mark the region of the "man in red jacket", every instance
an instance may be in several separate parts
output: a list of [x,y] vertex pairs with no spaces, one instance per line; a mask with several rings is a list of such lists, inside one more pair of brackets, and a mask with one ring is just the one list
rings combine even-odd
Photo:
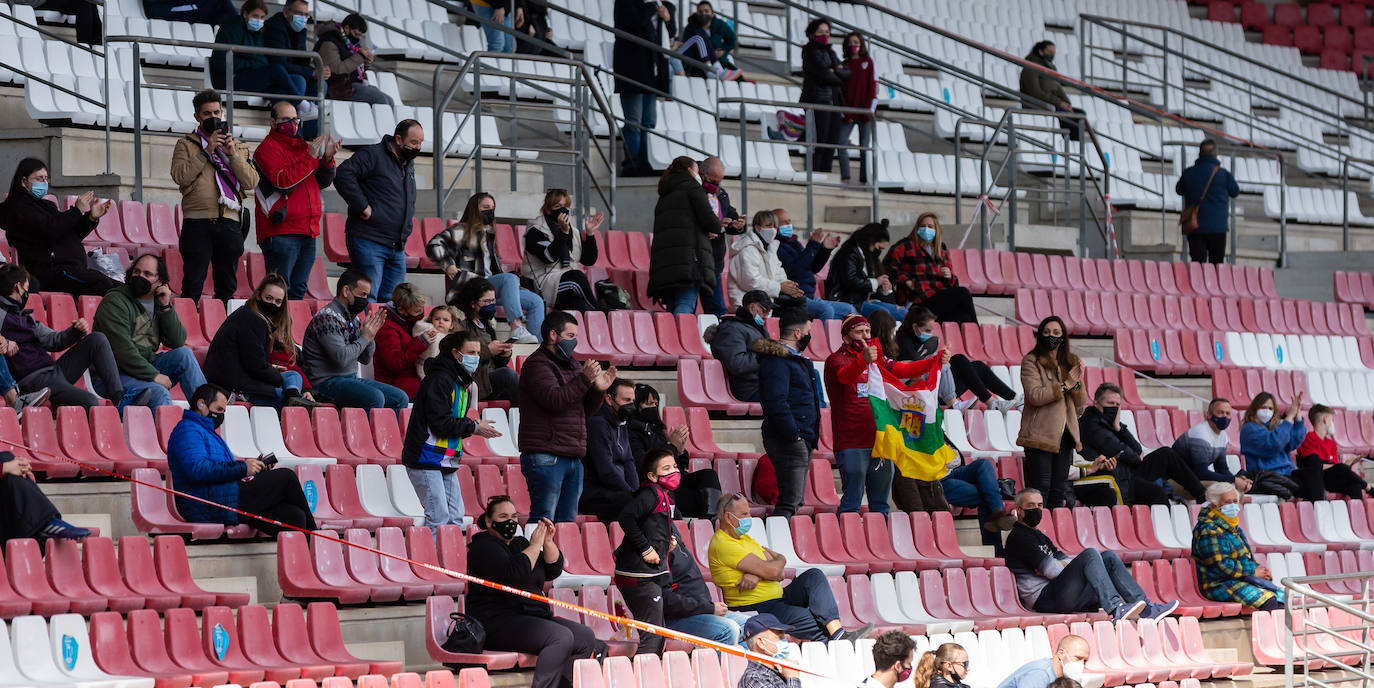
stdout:
[[858,512],[866,487],[870,512],[886,514],[889,510],[888,500],[894,473],[893,463],[889,460],[872,457],[872,448],[876,433],[874,418],[868,399],[869,366],[874,363],[901,379],[916,378],[937,371],[951,356],[947,347],[940,355],[918,361],[898,362],[884,356],[871,334],[870,323],[863,315],[851,314],[841,324],[842,344],[825,362],[823,378],[831,409],[832,443],[841,474],[842,492],[839,512]]
[[332,140],[309,142],[300,137],[301,123],[294,105],[286,100],[274,104],[270,117],[270,133],[254,152],[253,161],[260,173],[260,182],[256,192],[255,215],[258,242],[262,250],[267,272],[280,274],[289,281],[288,298],[294,300],[304,298],[316,255],[315,239],[319,235],[322,215],[321,189],[332,184],[335,172],[334,156],[341,142]]

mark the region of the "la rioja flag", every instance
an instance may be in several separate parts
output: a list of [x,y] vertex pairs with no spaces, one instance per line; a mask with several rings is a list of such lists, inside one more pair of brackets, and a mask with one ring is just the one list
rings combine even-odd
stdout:
[[938,403],[937,393],[940,368],[936,367],[922,380],[909,387],[876,364],[871,362],[868,373],[868,397],[873,411],[876,431],[872,456],[892,460],[902,476],[923,481],[935,481],[944,477],[949,463],[958,457],[956,451],[946,443],[942,429],[942,412]]

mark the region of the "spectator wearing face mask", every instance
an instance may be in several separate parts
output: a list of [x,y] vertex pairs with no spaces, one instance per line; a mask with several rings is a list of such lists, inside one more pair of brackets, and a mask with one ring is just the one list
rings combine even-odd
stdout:
[[[866,42],[862,34],[852,30],[845,36],[842,51],[842,67],[850,73],[842,89],[843,104],[848,107],[865,109],[871,112],[876,109],[878,92],[874,63],[868,52]],[[866,185],[869,181],[869,161],[871,157],[868,149],[872,143],[874,124],[872,114],[843,113],[839,141],[847,145],[854,130],[858,128],[860,151],[860,183]],[[850,182],[850,148],[839,148],[838,155],[842,182]]]
[[[233,90],[287,96],[294,101],[307,92],[307,79],[291,72],[282,64],[272,63],[265,54],[237,50],[233,55]],[[245,0],[240,9],[239,15],[225,20],[216,34],[214,43],[259,48],[266,47],[264,29],[268,14],[265,0]],[[228,51],[217,50],[212,53],[210,61],[210,79],[215,88],[225,88],[226,62]],[[298,107],[307,112],[313,111],[313,103],[299,100]]]
[[[793,625],[786,624],[770,613],[761,613],[746,620],[743,629],[743,640],[747,649],[757,654],[796,664],[800,662],[800,652],[794,644],[786,641],[787,635],[796,630]],[[800,672],[781,664],[768,664],[755,659],[750,659],[735,688],[801,688]]]
[[1063,505],[1072,497],[1068,475],[1073,453],[1081,449],[1077,419],[1086,403],[1082,360],[1071,352],[1067,330],[1059,316],[1049,316],[1038,325],[1035,349],[1026,354],[1021,363],[1021,379],[1025,397],[1022,419],[1016,442],[1025,449],[1024,469],[1026,485],[1041,492],[1052,509]]
[[475,376],[482,399],[508,401],[518,408],[519,396],[519,375],[511,364],[513,344],[499,340],[491,321],[495,316],[495,288],[484,278],[473,278],[464,283],[453,297],[456,307],[464,317],[454,324],[456,328],[472,333],[481,343],[481,362]]
[[1108,459],[1106,469],[1114,476],[1122,504],[1169,504],[1169,498],[1159,481],[1166,479],[1179,483],[1195,502],[1203,499],[1203,486],[1185,462],[1169,447],[1160,448],[1146,454],[1128,426],[1120,419],[1121,391],[1117,385],[1103,382],[1094,392],[1093,403],[1085,409],[1079,419],[1080,437],[1082,441],[1082,457],[1090,461],[1100,458]]
[[456,472],[464,452],[463,440],[475,434],[486,439],[502,436],[491,421],[478,419],[478,390],[472,376],[478,365],[480,344],[473,335],[463,332],[448,335],[439,343],[440,354],[426,362],[426,376],[416,394],[402,449],[401,461],[424,509],[426,527],[462,524],[465,513],[461,491]]
[[1304,486],[1305,498],[1311,501],[1324,501],[1327,492],[1342,494],[1350,499],[1359,500],[1365,493],[1374,496],[1364,478],[1358,474],[1354,468],[1363,458],[1352,454],[1348,459],[1342,458],[1334,434],[1335,415],[1332,408],[1317,403],[1310,410],[1308,416],[1312,426],[1296,453],[1298,470],[1304,476],[1300,483]]
[[910,236],[897,242],[884,260],[884,268],[896,291],[897,303],[926,307],[942,322],[978,323],[971,293],[959,284],[958,278],[954,275],[943,240],[941,227],[936,214],[927,212],[919,216]]
[[574,231],[571,209],[571,197],[566,190],[554,188],[547,192],[538,217],[529,220],[524,239],[524,273],[534,283],[543,300],[557,309],[581,311],[598,310],[598,299],[585,272],[576,266],[592,266],[598,259],[598,229],[604,220],[604,213],[600,212],[584,221],[580,230]]
[[[947,365],[942,368],[938,391],[939,401],[961,411],[980,403],[990,410],[1004,410],[1022,408],[1024,401],[984,361],[970,360],[963,354],[954,354]],[[928,309],[918,306],[909,310],[896,336],[900,360],[920,360],[929,357],[939,350],[938,323],[936,316]],[[967,392],[972,392],[974,396],[966,400],[959,400]]]
[[756,289],[764,291],[776,302],[786,307],[804,305],[806,301],[804,294],[795,282],[789,279],[778,256],[779,245],[777,232],[778,222],[773,212],[765,210],[755,213],[752,220],[752,230],[735,240],[730,249],[728,288],[730,304],[742,304],[742,298],[745,293]]
[[1207,503],[1199,513],[1192,535],[1192,552],[1199,589],[1206,599],[1222,602],[1238,602],[1255,610],[1276,611],[1284,609],[1284,594],[1275,583],[1271,571],[1256,561],[1239,521],[1241,512],[1240,493],[1231,483],[1218,482],[1208,486],[1206,494]]
[[788,279],[796,283],[806,301],[808,313],[813,319],[841,319],[855,312],[854,306],[845,302],[816,298],[816,273],[824,269],[833,251],[840,243],[838,235],[829,235],[821,227],[811,231],[805,245],[797,238],[788,210],[780,208],[773,210],[778,226],[777,256]]
[[413,118],[398,123],[392,135],[385,137],[378,143],[356,150],[349,159],[339,165],[335,180],[335,188],[348,207],[345,234],[351,267],[366,275],[372,288],[369,299],[375,302],[405,279],[406,267],[405,245],[413,227],[416,192],[414,159],[420,154],[424,139],[423,126]]
[[257,239],[262,250],[266,271],[284,276],[289,282],[288,297],[295,300],[304,299],[316,257],[316,238],[319,234],[322,215],[322,190],[332,185],[336,170],[334,158],[340,145],[339,141],[329,140],[313,155],[311,143],[300,136],[301,121],[292,103],[282,101],[273,105],[269,122],[271,126],[268,136],[253,153],[254,164],[261,173],[256,195],[255,212]]
[[81,242],[94,231],[104,215],[112,209],[112,201],[95,202],[93,192],[88,191],[78,196],[74,204],[65,211],[59,211],[55,202],[48,199],[50,178],[46,164],[38,158],[25,158],[17,165],[6,199],[0,202],[0,227],[4,228],[6,240],[17,254],[17,263],[25,267],[44,292],[68,292],[73,295],[102,295],[119,283],[102,272],[88,267],[86,251]]
[[374,55],[371,47],[366,44],[367,23],[363,17],[356,13],[350,13],[337,24],[327,21],[316,21],[318,40],[314,49],[320,54],[322,62],[330,74],[328,78],[327,91],[329,99],[378,104],[393,105],[392,98],[374,85],[366,83],[366,68],[373,63]]
[[825,279],[826,294],[833,300],[848,303],[866,317],[876,310],[884,310],[897,319],[906,317],[907,309],[894,303],[895,294],[890,280],[883,270],[881,256],[888,247],[890,238],[886,220],[880,223],[869,223],[851,234],[835,252],[828,275]]
[[648,384],[634,384],[635,415],[626,423],[633,457],[638,461],[652,450],[667,450],[675,456],[682,477],[680,486],[674,491],[674,503],[681,518],[710,518],[714,516],[714,507],[721,494],[719,475],[711,467],[689,472],[690,461],[687,445],[690,434],[688,426],[682,425],[668,429],[661,418],[659,393]]
[[[672,495],[679,488],[681,477],[674,456],[668,450],[652,450],[637,463],[637,480],[639,487],[623,501],[617,520],[624,531],[624,538],[615,551],[615,574],[613,579],[634,619],[661,626],[664,622],[664,589],[670,586],[669,553],[679,546],[671,523],[675,517]],[[664,636],[640,631],[637,654],[661,654],[664,644]]]
[[1240,449],[1248,471],[1270,471],[1288,477],[1295,468],[1293,453],[1301,444],[1307,433],[1300,411],[1303,392],[1299,392],[1291,405],[1283,416],[1276,416],[1277,400],[1269,392],[1260,392],[1254,397],[1242,418]]
[[1076,635],[1068,635],[1060,640],[1053,655],[1049,658],[1034,660],[1023,665],[1014,671],[996,688],[1045,688],[1064,678],[1077,681],[1084,677],[1085,664],[1090,657],[1090,647],[1085,639]]
[[[943,643],[933,650],[923,653],[916,665],[914,673],[909,672],[910,660],[907,665],[909,674],[914,677],[912,686],[927,686],[931,688],[968,688],[963,681],[969,670],[969,659],[967,651],[961,644],[951,643]],[[874,648],[876,666],[878,648],[876,644]],[[879,635],[879,641],[888,634]],[[884,687],[891,688],[891,683]]]
[[722,273],[726,265],[727,245],[731,238],[746,232],[746,220],[731,203],[729,195],[720,185],[724,182],[724,164],[719,158],[712,156],[704,159],[698,165],[701,177],[701,184],[710,205],[720,222],[720,230],[709,239],[714,259],[715,278],[711,294],[702,293],[701,304],[703,312],[722,317],[726,314],[725,295]]
[[272,406],[279,409],[285,406],[299,406],[310,408],[320,405],[308,394],[302,373],[272,364],[270,356],[276,322],[287,310],[286,281],[278,274],[269,274],[259,283],[251,299],[228,316],[215,333],[206,356],[206,376],[214,383],[245,396],[254,405]]
[[[307,40],[307,27],[309,20],[309,0],[286,0],[281,11],[267,19],[262,29],[264,44],[268,47],[306,52],[310,50]],[[307,57],[266,56],[269,64],[280,65],[290,74],[302,78],[304,87],[303,95],[319,96],[317,75],[314,61]],[[309,104],[304,110],[307,114],[313,112],[315,104],[311,101],[302,101]],[[326,80],[331,76],[327,66],[319,77]],[[315,119],[310,124],[311,132],[308,136],[313,139]]]
[[610,523],[617,518],[626,502],[641,482],[636,458],[631,447],[627,425],[634,415],[634,382],[619,377],[613,381],[605,395],[605,402],[587,421],[587,450],[583,458],[584,476],[578,510],[582,513],[595,516],[604,523]]
[[[1023,67],[1019,81],[1020,91],[1027,97],[1025,107],[1037,109],[1051,108],[1056,112],[1083,114],[1084,110],[1072,106],[1062,84],[1053,74],[1058,71],[1054,61],[1057,49],[1053,41],[1043,40],[1035,44],[1025,60],[1036,66]],[[1060,124],[1071,141],[1079,141],[1083,120],[1079,118],[1060,117]]]
[[1234,477],[1230,472],[1227,462],[1228,439],[1225,431],[1231,425],[1233,411],[1229,399],[1215,398],[1208,403],[1205,420],[1191,427],[1176,439],[1171,448],[1188,463],[1192,471],[1200,480],[1209,481],[1231,482]]
[[416,364],[431,345],[439,340],[440,334],[432,329],[419,336],[413,334],[415,327],[425,313],[426,297],[419,287],[409,282],[402,282],[393,289],[390,302],[380,309],[386,314],[386,321],[377,333],[374,366],[374,376],[377,381],[396,387],[412,398],[418,393],[420,378],[416,370]]
[[735,398],[745,401],[758,401],[759,387],[759,354],[754,348],[760,340],[770,340],[764,322],[776,305],[765,291],[756,289],[746,292],[741,299],[741,304],[733,314],[720,319],[719,323],[704,334],[704,340],[708,343],[713,357],[721,362],[730,392]]
[[322,399],[341,407],[402,409],[410,402],[406,392],[387,384],[358,376],[358,364],[371,362],[375,348],[375,338],[385,322],[386,314],[382,309],[374,310],[361,324],[358,318],[367,308],[367,297],[371,281],[361,273],[350,269],[339,275],[335,299],[320,309],[310,321],[303,340],[301,364]]

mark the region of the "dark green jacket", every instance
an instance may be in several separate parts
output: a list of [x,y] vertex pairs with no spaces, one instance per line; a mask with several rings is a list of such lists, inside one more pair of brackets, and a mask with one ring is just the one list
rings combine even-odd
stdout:
[[[216,34],[215,43],[261,47],[264,47],[264,31],[254,32],[249,31],[245,20],[239,15],[225,21]],[[235,51],[233,69],[235,73],[249,69],[266,67],[270,62],[265,54],[241,52]],[[210,64],[212,82],[216,87],[225,88],[224,80],[226,51],[213,51]]]
[[156,318],[151,316],[140,301],[133,296],[126,285],[122,285],[106,292],[94,316],[93,330],[105,334],[121,373],[140,380],[152,381],[160,372],[152,365],[160,345],[172,349],[186,345],[187,333],[172,305],[154,307]]
[[680,172],[659,183],[659,199],[655,208],[654,229],[651,250],[650,277],[646,292],[652,298],[669,304],[681,288],[696,288],[710,294],[716,287],[716,274],[710,235],[721,232],[720,221],[700,183],[685,172]]

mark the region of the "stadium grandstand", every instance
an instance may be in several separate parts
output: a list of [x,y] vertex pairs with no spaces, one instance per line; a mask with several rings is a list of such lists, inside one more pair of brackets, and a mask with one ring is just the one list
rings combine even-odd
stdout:
[[0,686],[364,688],[1197,688],[1319,686],[1374,680],[1374,490],[1366,481],[1374,451],[1374,2],[1239,0],[853,0],[6,0],[0,3],[0,175],[11,175],[0,217],[0,645]]

